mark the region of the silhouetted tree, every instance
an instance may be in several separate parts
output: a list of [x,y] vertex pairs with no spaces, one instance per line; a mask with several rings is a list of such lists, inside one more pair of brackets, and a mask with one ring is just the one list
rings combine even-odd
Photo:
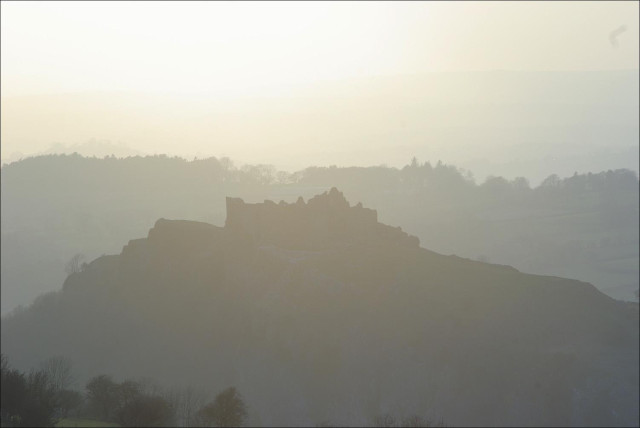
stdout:
[[118,403],[120,407],[126,405],[137,398],[142,394],[142,386],[140,383],[130,380],[126,380],[117,386],[117,391],[116,391]]
[[151,427],[172,426],[174,422],[174,412],[168,401],[159,396],[138,395],[122,406],[118,412],[118,422],[125,426],[137,427],[146,426]]
[[70,359],[63,357],[52,357],[42,363],[41,368],[47,375],[53,389],[59,391],[66,389],[70,386],[73,381],[73,378],[71,369],[72,365]]
[[1,389],[0,400],[0,411],[2,418],[2,426],[20,426],[21,421],[27,399],[27,383],[24,374],[9,367],[6,357],[2,355],[2,364],[0,385]]
[[541,189],[542,188],[556,188],[560,186],[561,182],[561,181],[557,174],[553,174],[549,176],[540,184]]
[[486,180],[481,187],[486,190],[490,193],[496,195],[500,195],[510,191],[511,190],[511,186],[505,178],[501,177],[489,176]]
[[530,185],[528,180],[524,177],[515,177],[511,182],[512,187],[517,191],[526,191],[530,190]]
[[80,272],[82,269],[83,265],[82,260],[84,259],[84,255],[79,253],[77,254],[76,254],[69,260],[65,266],[65,272],[67,275],[71,275],[71,274]]
[[446,427],[442,420],[437,423],[435,423],[430,420],[418,415],[414,415],[403,417],[399,419],[388,413],[387,414],[379,415],[375,417],[373,422],[375,427],[403,427],[418,428],[441,427]]
[[430,421],[421,416],[417,415],[410,415],[412,416],[403,417],[401,421],[401,426],[404,427],[416,428],[429,427],[433,426]]
[[27,377],[27,399],[24,407],[24,411],[21,415],[21,426],[52,426],[55,422],[54,417],[57,405],[55,391],[52,387],[46,372],[42,371],[32,371]]
[[392,415],[388,413],[380,415],[379,415],[374,418],[374,426],[377,427],[395,427],[397,422],[396,418]]
[[57,391],[57,404],[59,409],[59,413],[62,418],[67,418],[72,411],[80,407],[84,400],[82,394],[77,391],[64,389],[64,390]]
[[165,399],[169,402],[175,413],[176,423],[181,426],[193,426],[198,418],[196,414],[203,405],[205,401],[205,397],[203,393],[191,387],[184,388],[174,388],[164,395]]
[[93,378],[86,384],[87,396],[89,403],[97,412],[100,417],[105,420],[109,420],[117,409],[119,402],[119,389],[117,384],[113,382],[110,376],[106,375],[100,375]]
[[234,387],[230,387],[218,394],[214,401],[202,408],[198,413],[200,417],[205,424],[220,427],[239,427],[243,425],[247,415],[247,408],[240,395]]
[[3,356],[2,361],[0,385],[1,390],[0,411],[3,426],[52,426],[55,421],[55,415],[57,403],[56,396],[46,372],[42,371],[32,371],[27,375],[9,367],[7,360]]

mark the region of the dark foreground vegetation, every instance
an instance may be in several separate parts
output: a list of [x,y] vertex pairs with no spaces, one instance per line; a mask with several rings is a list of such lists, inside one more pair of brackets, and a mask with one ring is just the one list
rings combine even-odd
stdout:
[[[164,389],[147,380],[126,380],[119,383],[114,381],[111,376],[101,375],[91,378],[82,391],[73,389],[74,379],[70,360],[60,357],[49,358],[37,369],[25,373],[11,368],[3,354],[1,372],[2,399],[0,411],[2,427],[66,427],[77,426],[100,427],[167,427],[171,426],[192,427],[241,427],[247,423],[248,408],[239,392],[233,386],[223,390],[209,403],[205,402],[205,394],[190,387],[182,388]],[[376,416],[371,422],[372,427],[445,427],[442,421],[435,423],[419,415],[415,415],[399,418],[388,413]],[[332,427],[331,421],[324,420],[315,426]]]
[[72,388],[74,382],[70,360],[60,357],[50,358],[39,368],[25,373],[11,368],[3,354],[1,374],[2,400],[1,406],[2,426],[24,427],[41,426],[66,426],[65,421],[92,421],[97,424],[112,423],[116,426],[134,427],[191,426],[205,427],[242,426],[246,421],[247,407],[238,391],[232,386],[219,393],[212,402],[205,403],[205,395],[190,388],[164,390],[148,380],[127,380],[117,383],[109,375],[100,375],[92,378],[86,383],[83,392]]

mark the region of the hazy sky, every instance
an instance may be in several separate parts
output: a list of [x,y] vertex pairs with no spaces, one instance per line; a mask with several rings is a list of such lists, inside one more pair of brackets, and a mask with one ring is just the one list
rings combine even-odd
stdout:
[[[95,90],[127,90],[184,93],[211,91],[234,94],[255,92],[260,88],[347,77],[432,71],[509,70],[594,70],[639,68],[638,2],[272,2],[3,2],[1,18],[2,54],[2,96]],[[615,38],[616,47],[610,41],[610,33],[624,25],[626,29]]]
[[[316,164],[402,166],[414,156],[471,167],[484,161],[486,173],[546,176],[548,168],[507,172],[485,162],[504,155],[504,162],[533,160],[549,165],[542,157],[563,154],[571,160],[585,144],[623,147],[638,144],[637,83],[628,77],[555,77],[550,84],[540,84],[541,75],[486,76],[488,70],[550,71],[639,70],[638,2],[88,2],[1,2],[2,160],[9,161],[48,150],[54,142],[72,146],[92,140],[111,141],[141,152],[186,156],[228,156],[239,162],[268,163],[290,170]],[[613,153],[610,162],[602,166],[565,165],[568,172],[627,166],[615,160],[629,157],[627,151]],[[523,149],[506,150],[506,143],[520,147],[548,147],[524,160]],[[421,74],[427,72],[479,72],[460,80],[461,73]],[[385,78],[369,76],[394,76],[394,83],[386,87]],[[552,172],[565,173],[554,166]]]

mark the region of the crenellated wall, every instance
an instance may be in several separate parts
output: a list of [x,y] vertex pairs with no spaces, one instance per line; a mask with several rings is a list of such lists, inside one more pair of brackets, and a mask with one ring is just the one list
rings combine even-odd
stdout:
[[343,194],[334,187],[329,191],[311,198],[306,204],[301,197],[296,203],[288,204],[282,201],[278,204],[269,200],[254,204],[245,203],[242,199],[226,197],[227,215],[225,228],[235,233],[247,235],[258,242],[275,244],[288,248],[310,249],[327,247],[336,243],[353,242],[390,241],[418,248],[419,242],[416,237],[411,237],[397,228],[392,228],[378,223],[376,210],[365,208],[360,203],[351,207]]

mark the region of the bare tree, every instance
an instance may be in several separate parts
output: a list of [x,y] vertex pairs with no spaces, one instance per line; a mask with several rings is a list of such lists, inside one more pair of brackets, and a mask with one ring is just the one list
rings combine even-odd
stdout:
[[165,394],[165,398],[171,405],[174,410],[177,424],[181,426],[187,427],[196,425],[197,415],[198,410],[205,404],[205,394],[202,392],[190,386],[183,388],[175,388]]
[[3,373],[9,370],[9,365],[8,360],[5,354],[0,354],[0,362],[2,373]]
[[437,423],[418,415],[405,416],[398,420],[394,415],[388,414],[379,415],[374,418],[374,427],[406,427],[417,428],[440,427],[444,427],[446,426],[442,420]]
[[50,358],[43,362],[41,366],[42,369],[46,374],[52,386],[55,391],[61,391],[67,389],[73,383],[74,379],[72,373],[72,363],[68,358],[59,356]]
[[117,386],[118,392],[119,409],[131,402],[135,399],[142,394],[142,386],[138,382],[131,380],[126,380]]
[[395,427],[397,422],[395,417],[392,415],[388,413],[380,415],[379,415],[374,418],[374,426],[377,427]]
[[89,403],[94,409],[99,416],[105,420],[110,420],[111,417],[117,409],[119,401],[119,389],[117,384],[107,375],[101,375],[90,379],[86,385],[86,396]]
[[218,394],[214,401],[201,409],[198,414],[206,424],[210,424],[221,427],[239,427],[243,425],[247,416],[247,408],[241,396],[234,387],[230,387]]
[[157,396],[162,395],[163,391],[162,392],[162,387],[157,384],[152,378],[146,377],[138,377],[135,381],[139,386],[139,390],[141,394],[152,396]]
[[432,427],[433,425],[430,421],[421,416],[417,415],[410,415],[412,416],[403,417],[402,420],[401,426],[406,427],[418,428],[427,427]]
[[77,391],[71,390],[62,390],[57,393],[57,402],[59,409],[59,415],[63,418],[67,418],[72,411],[78,408],[82,405],[83,401],[83,397],[81,393]]
[[120,408],[118,412],[118,422],[124,426],[137,427],[145,426],[150,427],[157,426],[155,427],[173,426],[174,422],[174,417],[173,410],[168,402],[160,396],[154,395],[147,395],[141,394]]
[[85,257],[82,253],[77,253],[69,260],[65,266],[65,273],[69,275],[80,272],[86,264],[82,262]]

